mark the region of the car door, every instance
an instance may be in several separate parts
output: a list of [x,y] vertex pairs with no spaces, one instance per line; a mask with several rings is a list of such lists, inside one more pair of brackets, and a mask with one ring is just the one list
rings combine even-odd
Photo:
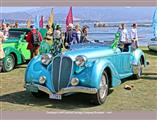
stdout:
[[112,57],[112,62],[114,65],[116,69],[119,74],[126,74],[131,72],[131,68],[130,57],[130,52],[120,52],[114,51],[114,55]]
[[29,60],[31,55],[30,50],[27,49],[28,42],[24,39],[25,37],[24,38],[25,34],[20,37],[17,47],[18,45],[18,50],[21,52],[22,56],[22,58],[23,56],[25,60]]
[[131,68],[130,57],[130,52],[121,52],[118,56],[120,60],[120,67],[121,65],[120,69],[121,67],[121,72],[120,70],[121,74],[126,74],[131,72]]

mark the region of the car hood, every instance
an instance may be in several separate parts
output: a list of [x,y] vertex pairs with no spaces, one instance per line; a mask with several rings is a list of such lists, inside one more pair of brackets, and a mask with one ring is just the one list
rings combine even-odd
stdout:
[[[91,58],[95,58],[107,56],[114,54],[114,50],[109,46],[85,46],[87,47],[82,47],[70,50],[67,51],[63,53],[63,55],[71,57],[73,60],[79,55],[81,55],[85,56],[89,59]],[[119,50],[118,48],[117,50]]]

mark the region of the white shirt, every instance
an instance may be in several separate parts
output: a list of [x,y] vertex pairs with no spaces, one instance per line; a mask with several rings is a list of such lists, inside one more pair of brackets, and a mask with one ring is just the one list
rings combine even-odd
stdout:
[[131,31],[131,37],[132,41],[133,39],[138,40],[137,31],[137,29],[136,28],[132,28]]
[[81,31],[77,31],[77,34],[79,41],[80,44],[81,35]]
[[128,33],[127,29],[123,29],[122,31],[121,29],[121,40],[119,41],[126,42],[128,39]]
[[61,31],[57,30],[55,30],[54,33],[54,38],[59,39],[61,38]]

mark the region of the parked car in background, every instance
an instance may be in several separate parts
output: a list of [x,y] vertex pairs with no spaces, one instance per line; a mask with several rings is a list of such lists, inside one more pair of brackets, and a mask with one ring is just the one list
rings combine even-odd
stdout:
[[123,45],[119,46],[117,42],[112,43],[108,41],[99,42],[101,41],[96,40],[86,43],[80,44],[76,44],[70,47],[70,50],[66,51],[59,55],[54,57],[50,54],[39,55],[31,60],[26,70],[25,77],[25,88],[32,93],[33,96],[38,97],[42,97],[43,92],[44,93],[48,94],[50,99],[62,99],[62,96],[68,93],[77,93],[77,92],[90,94],[90,100],[97,104],[103,104],[106,98],[110,87],[114,87],[122,83],[122,79],[132,76],[137,79],[141,77],[142,73],[143,66],[147,64],[145,56],[141,49],[138,48],[134,50],[131,48],[131,44]]
[[157,53],[157,38],[155,39],[156,38],[152,38],[148,43],[148,49],[154,51],[156,51]]
[[[25,35],[32,30],[28,28],[13,28],[9,30],[9,35],[8,37],[2,44],[5,55],[5,58],[3,60],[3,71],[6,72],[11,71],[15,66],[23,63],[28,60],[30,60],[30,50],[27,49],[27,46],[28,44],[25,38]],[[40,49],[40,53],[47,53],[45,52],[50,51],[50,47],[48,43],[47,44],[44,40],[41,42]],[[41,34],[43,37],[43,39],[46,34],[47,30],[45,29],[40,29]]]

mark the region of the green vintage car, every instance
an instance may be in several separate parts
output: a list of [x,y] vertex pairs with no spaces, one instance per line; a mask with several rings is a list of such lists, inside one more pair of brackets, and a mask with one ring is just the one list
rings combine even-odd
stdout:
[[[28,44],[25,38],[26,34],[32,30],[28,28],[13,28],[9,30],[9,37],[2,43],[3,49],[5,53],[5,58],[3,60],[3,67],[2,71],[7,72],[13,70],[15,66],[23,63],[30,59],[31,53],[30,55],[30,50],[27,49],[27,46]],[[45,53],[49,51],[50,51],[50,45],[44,40],[42,40],[40,47],[40,54]],[[42,29],[39,30],[43,38],[47,35],[46,34],[47,30],[42,28]]]

